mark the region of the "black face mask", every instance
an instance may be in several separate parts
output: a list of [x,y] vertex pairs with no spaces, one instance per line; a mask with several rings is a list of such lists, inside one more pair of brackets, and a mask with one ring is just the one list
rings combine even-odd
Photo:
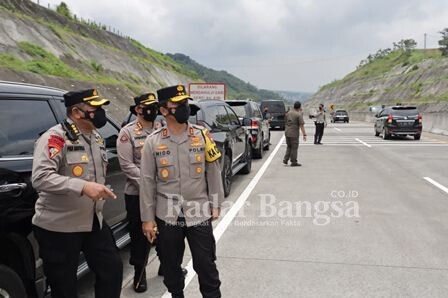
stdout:
[[170,114],[174,116],[177,122],[182,124],[187,123],[190,115],[190,108],[188,104],[184,104],[177,106],[175,109],[175,113],[172,113],[170,108],[169,110],[170,112]]
[[90,115],[92,112],[83,111],[85,116],[84,119],[91,121],[95,127],[99,129],[99,128],[103,127],[107,123],[107,119],[105,110],[101,108],[99,108],[93,112],[94,114],[93,118],[91,117],[90,116]]
[[156,118],[158,113],[157,108],[156,108],[149,106],[150,107],[146,107],[142,108],[142,113],[139,115],[142,115],[144,120],[150,122],[154,122],[154,121]]

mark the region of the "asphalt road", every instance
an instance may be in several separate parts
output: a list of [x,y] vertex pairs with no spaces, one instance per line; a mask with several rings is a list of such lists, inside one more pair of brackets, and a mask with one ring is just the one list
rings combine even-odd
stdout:
[[[235,176],[228,206],[221,220],[215,224],[215,236],[217,240],[217,262],[222,284],[221,290],[224,297],[448,297],[448,177],[448,138],[424,133],[420,142],[410,138],[386,140],[373,136],[372,124],[355,122],[348,124],[329,124],[325,131],[322,146],[314,145],[311,139],[300,143],[299,158],[302,168],[282,165],[282,158],[286,148],[280,131],[272,131],[271,147],[262,160],[254,160],[251,174]],[[166,293],[161,278],[156,276],[158,261],[152,250],[148,271],[149,291],[138,295],[131,290],[132,272],[127,261],[129,252],[126,248],[122,253],[125,266],[122,297],[161,297]],[[200,297],[197,280],[190,263],[190,255],[187,249],[183,262],[191,272],[187,277],[186,297]],[[93,277],[90,273],[79,282],[80,297],[93,297]],[[306,124],[307,135],[311,138],[314,132],[313,123]]]

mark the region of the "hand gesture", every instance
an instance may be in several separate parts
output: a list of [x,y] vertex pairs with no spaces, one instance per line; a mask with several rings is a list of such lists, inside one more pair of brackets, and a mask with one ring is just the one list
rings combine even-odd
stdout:
[[82,194],[87,196],[93,200],[102,200],[105,198],[116,199],[117,197],[112,191],[108,189],[105,185],[94,182],[86,182],[83,188],[82,193]]

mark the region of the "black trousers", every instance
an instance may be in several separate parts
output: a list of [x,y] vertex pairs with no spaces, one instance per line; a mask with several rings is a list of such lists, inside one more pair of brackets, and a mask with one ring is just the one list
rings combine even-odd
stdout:
[[286,137],[286,141],[287,147],[285,155],[283,159],[287,163],[289,159],[293,163],[297,163],[298,150],[299,144],[299,137]]
[[96,274],[95,291],[95,298],[111,298],[120,297],[123,273],[123,265],[110,229],[104,221],[101,230],[96,215],[95,217],[92,232],[84,232],[66,233],[50,231],[34,226],[34,234],[39,244],[40,257],[43,261],[44,272],[51,289],[51,296],[54,298],[77,298],[77,272],[80,252],[82,251],[89,267]]
[[221,297],[219,274],[215,263],[216,259],[216,246],[212,228],[211,219],[195,226],[189,227],[185,226],[185,218],[179,217],[176,225],[172,225],[165,222],[158,218],[156,219],[159,232],[158,239],[158,250],[164,274],[164,283],[171,294],[179,294],[183,292],[184,286],[184,279],[181,268],[185,247],[184,239],[187,238],[192,255],[193,263],[193,267],[198,276],[200,291],[203,297],[212,298]]
[[322,137],[323,137],[325,124],[323,123],[319,123],[315,122],[315,128],[314,143],[321,143]]
[[150,249],[150,244],[147,239],[144,235],[142,229],[142,223],[140,213],[139,196],[133,195],[129,195],[125,194],[125,200],[127,215],[128,224],[130,235],[131,240],[130,247],[130,258],[129,263],[134,266],[145,267],[147,263],[147,257],[149,253]]

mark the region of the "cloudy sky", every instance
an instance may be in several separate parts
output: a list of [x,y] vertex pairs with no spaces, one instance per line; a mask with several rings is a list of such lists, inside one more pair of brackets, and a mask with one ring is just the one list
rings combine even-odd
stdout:
[[[184,53],[205,66],[220,70],[225,70],[261,88],[277,90],[316,91],[320,86],[339,78],[356,68],[359,61],[380,48],[392,47],[392,43],[405,38],[412,38],[417,41],[418,47],[423,48],[424,33],[427,33],[427,47],[436,47],[442,29],[448,27],[448,1],[444,0],[292,0],[111,0],[65,0],[73,13],[114,27],[158,51],[165,53]],[[40,0],[41,4],[49,3],[53,6],[59,4],[61,0]]]

